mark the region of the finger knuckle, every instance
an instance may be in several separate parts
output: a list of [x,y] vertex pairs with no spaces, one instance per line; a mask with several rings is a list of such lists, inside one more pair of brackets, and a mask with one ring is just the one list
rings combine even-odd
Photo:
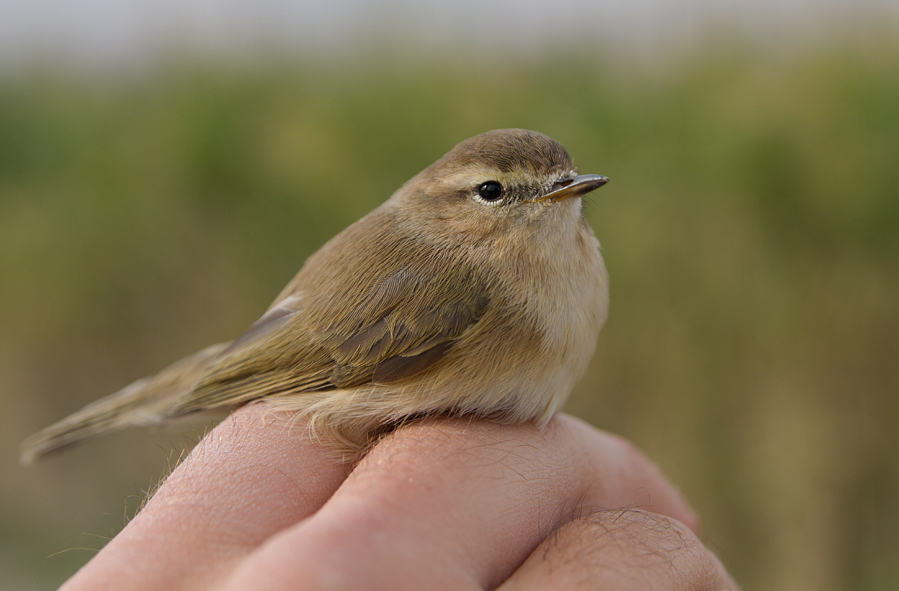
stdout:
[[576,562],[589,568],[602,569],[617,569],[623,573],[631,573],[636,577],[654,581],[663,580],[673,589],[708,590],[717,589],[720,584],[720,569],[716,559],[689,528],[677,520],[643,510],[629,508],[611,511],[596,511],[572,521],[558,530],[546,556],[569,564]]

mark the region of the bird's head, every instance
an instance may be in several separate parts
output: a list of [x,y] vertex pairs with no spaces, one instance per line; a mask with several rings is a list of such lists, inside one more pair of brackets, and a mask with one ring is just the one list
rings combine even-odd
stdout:
[[579,175],[568,153],[560,143],[541,133],[518,129],[504,129],[483,133],[461,142],[445,155],[405,184],[393,197],[418,233],[439,235],[442,240],[457,241],[460,235],[477,242],[507,241],[511,239],[532,240],[584,224],[580,197],[604,185],[609,179],[598,175]]

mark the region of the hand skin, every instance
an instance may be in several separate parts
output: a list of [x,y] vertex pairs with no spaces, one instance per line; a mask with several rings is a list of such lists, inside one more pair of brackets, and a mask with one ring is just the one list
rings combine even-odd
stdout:
[[433,419],[406,425],[384,438],[357,466],[335,460],[328,448],[308,438],[301,424],[291,426],[288,418],[266,411],[262,405],[249,405],[236,411],[205,438],[163,484],[141,512],[102,551],[62,587],[63,591],[117,589],[138,591],[211,589],[216,591],[354,589],[376,590],[683,589],[737,589],[721,564],[694,534],[698,519],[671,484],[633,445],[566,415],[557,415],[543,431],[531,425],[501,426],[483,420]]

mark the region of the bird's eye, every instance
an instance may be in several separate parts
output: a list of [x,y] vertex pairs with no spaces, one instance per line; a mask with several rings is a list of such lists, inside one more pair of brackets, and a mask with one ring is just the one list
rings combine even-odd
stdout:
[[483,200],[487,202],[495,202],[502,197],[503,189],[502,185],[498,182],[494,181],[488,181],[481,184],[477,187],[477,195]]

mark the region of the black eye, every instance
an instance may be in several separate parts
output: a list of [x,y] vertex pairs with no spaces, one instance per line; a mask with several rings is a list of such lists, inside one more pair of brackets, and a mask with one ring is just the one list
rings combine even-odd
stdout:
[[487,181],[477,187],[477,194],[484,200],[490,202],[498,200],[502,197],[503,189],[502,185],[498,182],[494,181]]

